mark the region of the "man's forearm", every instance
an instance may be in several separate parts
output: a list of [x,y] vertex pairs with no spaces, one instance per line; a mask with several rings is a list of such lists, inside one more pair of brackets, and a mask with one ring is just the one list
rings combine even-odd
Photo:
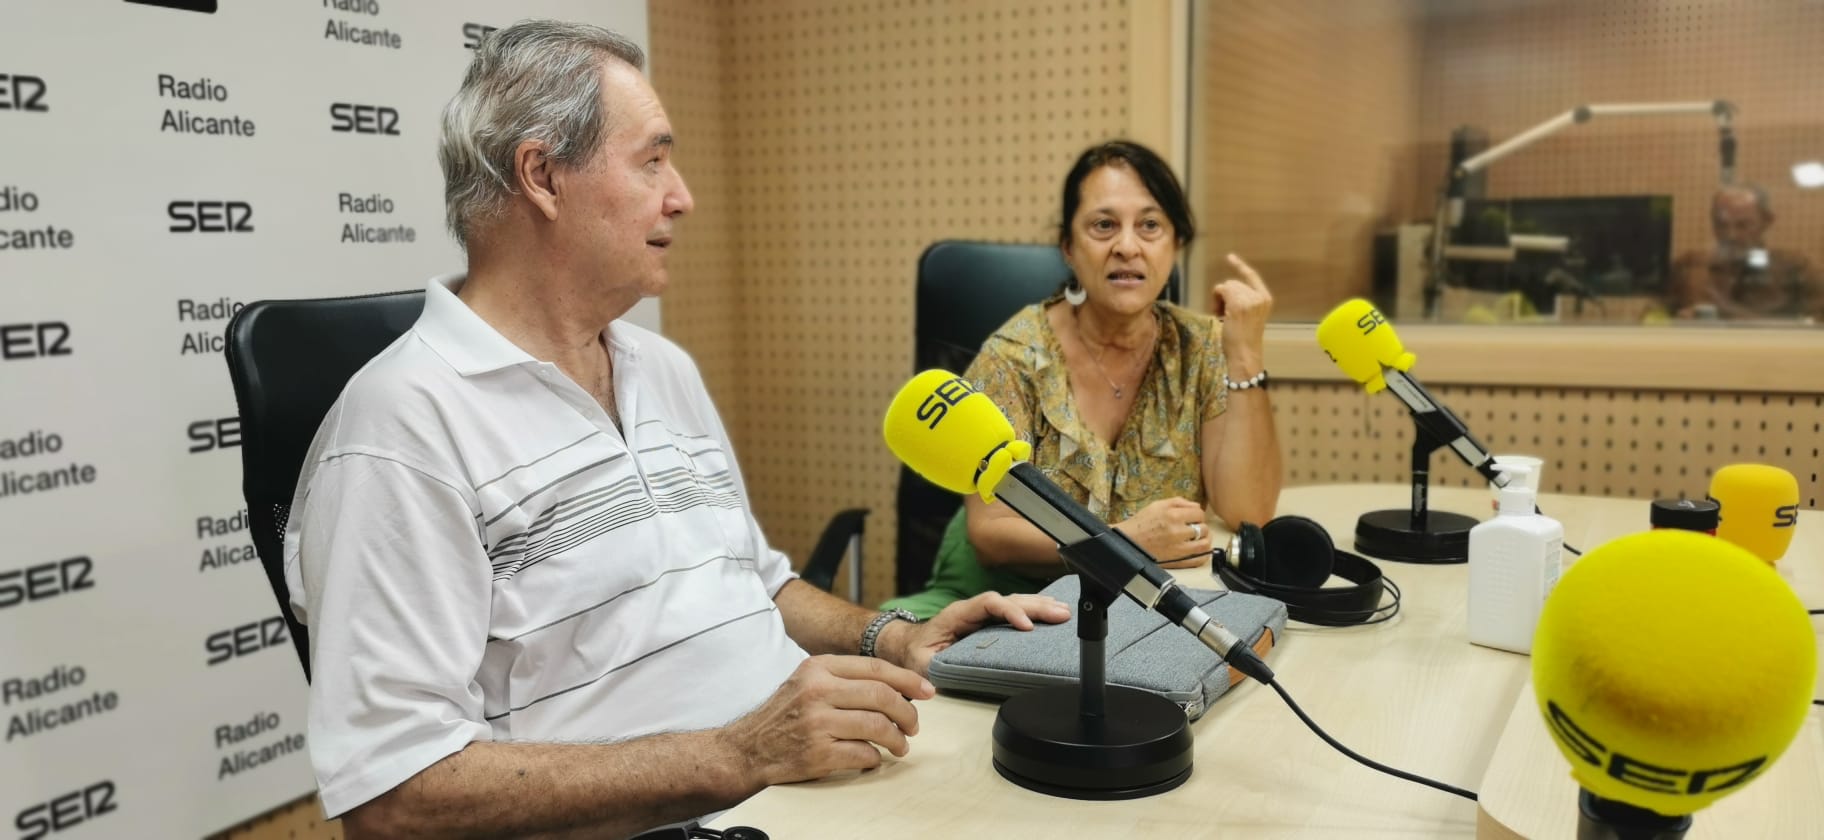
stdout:
[[774,598],[788,634],[807,653],[851,655],[858,654],[861,634],[879,612],[846,601],[800,580],[791,580],[781,589]]
[[615,744],[547,744],[476,742],[434,764],[387,793],[349,812],[343,819],[348,838],[583,836],[624,837],[658,825],[685,820],[736,804],[761,789],[746,770],[742,756],[710,731],[653,736]]

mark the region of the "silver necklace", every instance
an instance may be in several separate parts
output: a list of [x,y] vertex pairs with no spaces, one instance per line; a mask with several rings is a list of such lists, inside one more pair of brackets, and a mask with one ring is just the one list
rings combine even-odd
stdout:
[[[1101,375],[1110,387],[1113,395],[1118,400],[1124,399],[1125,388],[1116,382],[1108,373],[1103,363],[1101,350],[1089,339],[1082,328],[1080,318],[1077,314],[1077,310],[1073,307],[1072,314],[1077,326],[1079,339],[1091,350],[1092,360]],[[1155,320],[1155,334],[1149,342],[1149,347],[1157,340],[1158,332],[1157,320]]]

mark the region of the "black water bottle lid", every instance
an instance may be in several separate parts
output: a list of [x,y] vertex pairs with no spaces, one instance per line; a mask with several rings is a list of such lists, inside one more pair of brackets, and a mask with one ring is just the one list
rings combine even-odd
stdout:
[[1653,528],[1670,528],[1703,532],[1714,532],[1720,524],[1720,506],[1714,501],[1707,499],[1662,499],[1651,502],[1650,523]]

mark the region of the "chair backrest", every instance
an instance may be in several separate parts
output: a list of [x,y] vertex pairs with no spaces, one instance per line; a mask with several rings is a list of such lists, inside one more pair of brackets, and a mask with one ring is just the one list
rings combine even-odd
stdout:
[[243,308],[229,323],[226,341],[226,359],[240,412],[242,436],[243,490],[256,550],[289,629],[308,680],[310,674],[307,630],[293,617],[283,569],[283,538],[300,472],[317,429],[350,378],[359,369],[411,327],[423,309],[424,292],[410,291],[357,297],[260,301]]
[[[915,300],[915,371],[937,367],[962,373],[974,359],[989,336],[1024,306],[1040,301],[1059,290],[1071,273],[1057,246],[1049,244],[1022,244],[945,240],[927,247],[918,261]],[[945,528],[962,501],[959,496],[929,483],[908,468],[902,468],[897,497],[896,584],[900,595],[922,590],[929,574]],[[1179,272],[1174,268],[1160,298],[1179,301]]]

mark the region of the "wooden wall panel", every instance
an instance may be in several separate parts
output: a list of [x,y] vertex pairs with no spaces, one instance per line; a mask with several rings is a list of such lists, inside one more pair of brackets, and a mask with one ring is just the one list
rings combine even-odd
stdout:
[[[896,463],[879,440],[879,414],[912,371],[912,296],[916,257],[932,242],[947,238],[1049,242],[1057,219],[1057,184],[1078,151],[1129,130],[1128,26],[1135,9],[1120,0],[1020,0],[993,4],[944,0],[782,0],[768,3],[709,2],[652,4],[653,78],[680,132],[680,166],[693,188],[700,218],[717,205],[727,223],[689,222],[676,262],[663,313],[667,330],[696,355],[732,428],[758,516],[771,541],[801,563],[831,513],[852,506],[870,507],[864,597],[872,603],[892,595]],[[719,77],[685,63],[710,64],[706,44],[718,43]],[[685,157],[683,149],[699,148],[698,132],[713,136],[702,161]],[[1164,4],[1147,0],[1145,11],[1164,13]],[[694,164],[717,173],[706,180]]]
[[[1644,499],[1704,496],[1715,469],[1738,462],[1770,463],[1788,470],[1800,481],[1802,506],[1816,509],[1824,495],[1824,396],[1813,394],[1728,394],[1620,389],[1505,387],[1434,385],[1429,390],[1453,409],[1492,453],[1536,455],[1546,461],[1542,487],[1549,492]],[[1285,449],[1289,484],[1408,481],[1413,426],[1403,405],[1389,394],[1369,396],[1358,386],[1343,383],[1283,382],[1275,391],[1275,412]],[[1439,486],[1472,486],[1486,483],[1451,453],[1441,451],[1432,455],[1433,483]]]
[[741,401],[727,397],[737,390],[743,354],[741,260],[733,146],[725,56],[729,45],[727,4],[718,0],[666,0],[649,4],[650,76],[666,107],[676,138],[674,159],[695,199],[695,209],[681,221],[669,259],[670,279],[661,311],[664,332],[691,351],[713,395],[738,451],[745,448]]
[[1412,213],[1413,149],[1418,140],[1421,40],[1420,5],[1414,0],[1367,0],[1345,3],[1240,0],[1193,5],[1193,44],[1191,177],[1195,210],[1202,222],[1202,242],[1194,248],[1191,275],[1201,290],[1232,273],[1224,261],[1228,252],[1237,252],[1259,269],[1274,291],[1278,319],[1315,320],[1341,299],[1364,293],[1371,285],[1369,257],[1374,230],[1406,220]]
[[211,836],[208,840],[341,840],[343,833],[340,820],[324,820],[321,806],[317,796],[313,794],[268,812],[247,822]]

